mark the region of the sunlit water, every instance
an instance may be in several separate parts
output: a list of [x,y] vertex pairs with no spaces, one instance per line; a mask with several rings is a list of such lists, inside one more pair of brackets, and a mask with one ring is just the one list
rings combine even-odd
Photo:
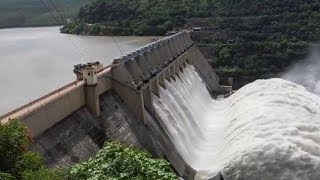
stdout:
[[[0,114],[4,113],[37,98],[70,82],[76,79],[73,74],[73,65],[90,61],[99,61],[106,65],[110,64],[113,59],[144,45],[150,43],[152,37],[98,37],[78,36],[78,38],[72,35],[67,36],[59,33],[59,27],[42,27],[40,28],[26,28],[6,29],[0,30],[0,97]],[[79,48],[81,55],[76,50],[73,43]]]
[[187,163],[198,172],[196,179],[207,179],[214,176],[220,171],[227,180],[255,180],[259,179],[272,180],[299,180],[303,179],[316,180],[320,178],[320,97],[309,92],[302,86],[281,79],[259,80],[245,86],[227,99],[220,101],[212,99],[200,77],[192,66],[188,66],[176,81],[166,82],[166,89],[160,88],[160,98],[154,95],[154,106],[156,113],[179,152]]

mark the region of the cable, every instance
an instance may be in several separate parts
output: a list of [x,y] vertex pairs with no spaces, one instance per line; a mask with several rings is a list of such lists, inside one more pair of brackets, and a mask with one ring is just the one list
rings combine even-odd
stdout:
[[112,35],[111,37],[117,48],[120,52],[122,57],[124,54],[120,47],[118,43]]
[[[66,19],[60,12],[53,2],[50,0],[48,0],[52,6],[58,14],[62,22],[63,24]],[[78,37],[79,36],[74,36],[78,41],[80,45],[85,51],[86,55],[93,61],[92,57],[90,56],[88,51],[87,49],[83,44]],[[69,39],[71,40],[70,37]]]
[[[88,62],[85,57],[85,56],[78,47],[68,35],[69,34],[65,34],[67,38],[71,41],[74,47],[76,48],[79,55],[82,58],[88,63]],[[92,62],[94,61],[92,57],[89,54],[89,52],[87,48],[82,42],[79,38],[80,37],[76,36],[75,37],[78,41],[80,45],[85,51],[85,52],[87,55],[92,61]],[[55,4],[50,0],[47,1],[49,1],[51,5],[58,14],[62,22],[65,21],[66,18],[63,16]],[[48,11],[56,22],[58,25],[59,23],[59,22],[45,2],[42,0],[40,0],[45,7],[46,7]],[[111,37],[117,48],[123,57],[124,54],[118,43],[115,39],[114,37]]]
[[58,23],[58,21],[54,15],[50,10],[48,6],[45,4],[43,0],[40,0],[41,2],[46,8],[51,15],[54,20],[54,21]]
[[[84,59],[84,61],[88,62],[84,56],[76,45],[72,40],[66,33],[65,36],[66,34],[65,38],[66,37],[71,41],[73,45],[76,49],[79,56]],[[54,20],[58,25],[59,23],[59,22],[52,12],[51,11],[49,7],[47,5],[43,0],[40,0],[41,2],[51,15]]]
[[[58,14],[61,20],[63,21],[67,20],[66,19],[55,5],[51,0],[48,0]],[[79,38],[78,36],[75,36],[79,43],[83,48],[86,52],[89,57],[92,61],[92,62],[94,61],[91,56],[90,56],[86,46],[85,46]]]

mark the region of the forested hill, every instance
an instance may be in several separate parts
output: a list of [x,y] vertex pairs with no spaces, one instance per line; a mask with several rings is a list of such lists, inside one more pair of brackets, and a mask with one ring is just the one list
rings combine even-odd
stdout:
[[[96,0],[81,8],[78,18],[75,22],[67,25],[62,31],[67,33],[84,34],[124,35],[163,35],[168,31],[178,26],[183,26],[186,22],[186,18],[193,17],[205,17],[212,16],[211,12],[209,8],[211,4],[206,0]],[[86,24],[95,24],[95,26],[86,26]],[[101,26],[106,26],[101,28]]]
[[[60,25],[65,23],[64,21],[60,21],[58,14],[54,10],[53,6],[51,5],[49,0],[43,0],[48,6],[56,17],[60,22],[59,23],[55,22],[51,15],[43,4],[40,0],[0,0],[0,28],[16,27],[35,26],[40,26],[53,25],[60,24]],[[76,17],[79,11],[80,7],[90,0],[51,0],[61,13],[66,18]]]
[[211,55],[214,59],[213,64],[220,76],[230,76],[244,80],[244,84],[255,79],[262,78],[278,77],[291,65],[297,61],[305,58],[308,53],[309,43],[320,40],[320,1],[316,0],[259,0],[255,1],[249,0],[236,1],[226,0],[222,0],[217,11],[217,16],[212,20],[211,24],[217,32],[223,32],[224,36],[210,36],[199,39],[200,44],[210,44],[211,51]]
[[211,59],[213,59],[212,64],[220,76],[225,77],[235,77],[238,82],[242,81],[246,82],[260,78],[267,78],[277,76],[297,60],[302,59],[308,54],[308,43],[316,41],[320,39],[320,0],[284,0],[96,0],[81,8],[78,18],[73,22],[66,25],[61,32],[77,34],[106,35],[164,35],[166,32],[178,27],[183,27],[190,18],[206,18],[207,23],[214,28],[214,33],[195,39],[201,46],[206,48]]
[[[133,35],[161,35],[177,26],[183,26],[188,18],[194,17],[219,19],[227,17],[247,17],[258,18],[262,16],[272,16],[269,18],[276,18],[276,15],[283,15],[287,19],[280,20],[284,23],[291,19],[295,19],[300,21],[304,21],[307,15],[312,15],[315,19],[319,13],[320,2],[316,0],[254,0],[167,0],[93,0],[85,6],[81,8],[78,18],[63,29],[64,32],[73,33],[100,34]],[[84,24],[93,24],[88,28]],[[274,21],[278,21],[281,17],[278,16]],[[93,26],[96,24],[101,26]]]

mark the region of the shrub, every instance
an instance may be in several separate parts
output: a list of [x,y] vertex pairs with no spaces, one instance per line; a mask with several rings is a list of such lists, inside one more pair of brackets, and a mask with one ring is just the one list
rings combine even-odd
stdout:
[[62,177],[58,171],[46,168],[47,167],[42,166],[41,168],[35,171],[25,171],[22,176],[22,179],[25,180],[62,180]]
[[20,123],[17,121],[13,121],[9,123],[4,125],[0,124],[0,155],[1,153],[0,160],[0,171],[4,172],[8,172],[12,171],[15,166],[15,164],[27,150],[28,146],[30,145],[31,141],[30,137],[28,136],[28,132],[26,128]]
[[39,154],[28,151],[28,147],[31,143],[31,139],[29,134],[26,128],[19,122],[15,120],[3,125],[0,124],[0,172],[0,179],[7,180],[14,180],[18,179],[27,180],[36,180],[40,179],[45,180],[58,180],[62,179],[56,171],[48,169],[45,165],[45,161],[43,157]]
[[0,179],[3,180],[15,180],[15,177],[8,173],[4,173],[0,172]]
[[152,180],[157,179],[168,180],[177,179],[176,175],[171,172],[169,164],[167,161],[163,160],[152,159],[150,154],[144,151],[132,147],[128,147],[122,144],[114,142],[107,142],[103,148],[94,157],[83,163],[74,165],[71,169],[69,175],[68,179],[77,179],[81,180],[88,179],[117,179],[122,180],[133,179],[137,180],[141,179],[146,180]]

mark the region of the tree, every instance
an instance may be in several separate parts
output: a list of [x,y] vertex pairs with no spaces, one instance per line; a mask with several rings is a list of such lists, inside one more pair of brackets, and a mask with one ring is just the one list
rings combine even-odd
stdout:
[[170,171],[170,167],[168,162],[164,160],[160,160],[152,159],[150,154],[142,150],[124,145],[119,143],[113,142],[106,142],[104,147],[94,156],[96,157],[91,158],[86,162],[72,166],[69,174],[68,179],[72,180],[75,179],[79,180],[94,179],[107,179],[130,180],[128,179],[137,180],[155,180],[153,179],[170,180],[177,179],[176,175]]
[[8,173],[4,173],[0,172],[0,179],[3,180],[15,180],[15,177],[12,175]]
[[31,139],[26,128],[23,125],[17,121],[13,121],[9,123],[4,125],[0,124],[0,155],[1,153],[0,160],[0,171],[3,172],[13,172],[14,169],[17,161],[21,158],[26,151],[31,142]]
[[[34,179],[57,180],[61,179],[60,175],[53,170],[48,169],[45,165],[43,157],[39,154],[28,151],[28,147],[31,143],[31,138],[30,134],[24,126],[18,121],[14,120],[9,123],[5,124],[0,124],[0,173],[0,179],[5,179],[9,180],[13,179],[24,180],[30,180]],[[35,174],[37,176],[31,176]]]
[[98,35],[100,32],[101,28],[99,24],[94,24],[92,27],[90,34],[94,35]]

